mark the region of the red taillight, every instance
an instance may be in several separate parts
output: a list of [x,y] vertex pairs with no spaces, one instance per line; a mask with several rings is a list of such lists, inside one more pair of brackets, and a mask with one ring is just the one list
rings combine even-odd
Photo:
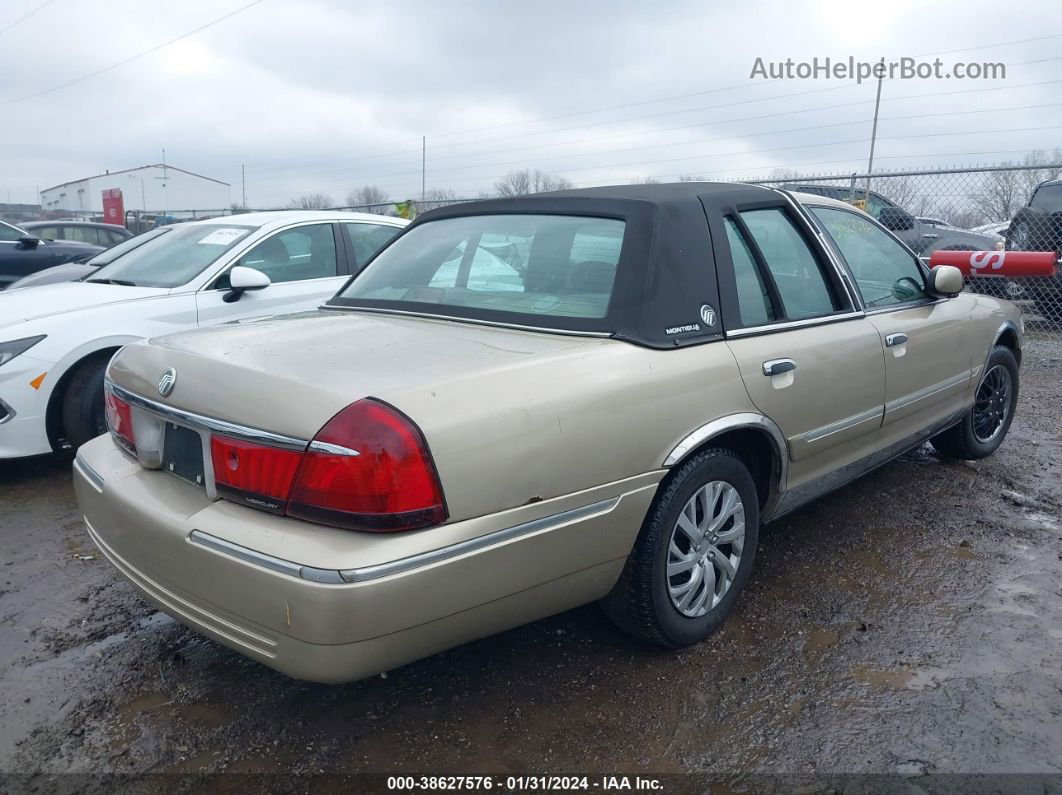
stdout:
[[129,451],[135,454],[136,450],[131,407],[128,403],[114,395],[109,390],[105,390],[105,409],[107,426],[115,440]]
[[426,443],[418,428],[395,408],[371,399],[365,399],[354,403],[336,415],[321,429],[303,456],[287,506],[287,515],[334,526],[363,530],[384,531],[407,530],[445,522],[447,514],[437,474]]
[[211,456],[216,486],[221,493],[256,507],[282,514],[302,455],[298,452],[266,446],[218,435],[211,437]]

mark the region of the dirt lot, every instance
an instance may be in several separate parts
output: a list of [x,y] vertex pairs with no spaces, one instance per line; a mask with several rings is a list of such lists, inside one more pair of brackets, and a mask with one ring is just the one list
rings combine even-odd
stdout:
[[[833,774],[1037,773],[1053,778],[1015,780],[1044,792],[1062,785],[1062,343],[1031,342],[1023,372],[1021,405],[1009,438],[996,456],[976,464],[943,461],[927,446],[765,530],[752,582],[724,630],[707,644],[674,654],[653,650],[620,634],[591,606],[471,644],[365,682],[335,688],[292,681],[190,632],[144,604],[96,553],[80,525],[66,463],[38,460],[0,467],[2,575],[0,579],[0,771],[21,776],[0,789],[113,787],[97,774],[201,773],[216,790],[230,790],[237,779],[220,773],[679,773],[693,770],[738,789],[753,774],[801,774],[820,784]],[[163,789],[192,788],[191,779],[168,775]],[[793,778],[758,778],[789,790]]]

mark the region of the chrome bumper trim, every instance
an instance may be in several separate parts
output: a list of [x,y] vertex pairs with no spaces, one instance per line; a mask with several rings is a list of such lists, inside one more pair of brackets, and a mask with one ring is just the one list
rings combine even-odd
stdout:
[[74,469],[78,471],[97,491],[102,493],[104,482],[104,478],[79,455],[74,459]]
[[108,379],[105,383],[106,388],[119,398],[168,420],[198,429],[222,434],[239,439],[302,452],[306,450],[309,440],[288,436],[212,418],[157,402],[128,391]]
[[194,529],[189,536],[190,542],[275,572],[317,583],[331,585],[343,585],[368,581],[410,571],[539,532],[554,529],[568,523],[585,519],[609,512],[619,503],[619,496],[555,514],[437,549],[377,565],[339,571],[306,566],[262,553]]
[[346,582],[360,582],[401,573],[509,541],[516,538],[555,528],[567,523],[585,519],[611,511],[619,503],[620,498],[616,497],[555,514],[434,550],[378,565],[340,571]]

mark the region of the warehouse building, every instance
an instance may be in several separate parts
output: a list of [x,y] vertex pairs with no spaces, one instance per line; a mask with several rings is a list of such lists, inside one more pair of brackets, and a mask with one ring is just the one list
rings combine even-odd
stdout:
[[47,212],[64,211],[75,213],[102,213],[104,209],[104,193],[112,200],[119,198],[126,210],[142,210],[160,213],[190,210],[218,210],[230,207],[230,184],[165,164],[151,164],[132,169],[110,172],[65,183],[45,189],[40,194],[42,209]]

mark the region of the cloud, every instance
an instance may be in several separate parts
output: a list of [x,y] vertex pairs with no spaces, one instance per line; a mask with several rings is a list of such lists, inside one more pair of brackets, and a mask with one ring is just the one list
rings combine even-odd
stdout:
[[[248,202],[258,206],[279,205],[298,192],[321,191],[340,197],[357,184],[378,184],[393,196],[416,196],[420,190],[421,136],[427,136],[427,185],[475,195],[512,167],[536,167],[587,184],[693,173],[732,178],[762,175],[779,166],[816,171],[853,171],[865,162],[875,86],[823,80],[766,83],[748,78],[754,60],[913,56],[1043,36],[1060,29],[1062,6],[1044,1],[1021,15],[1001,13],[998,2],[837,3],[571,2],[499,3],[487,1],[376,3],[266,1],[200,33],[103,75],[29,101],[0,105],[0,199],[32,201],[37,187],[159,160],[164,147],[172,164],[230,182],[238,196],[241,166],[246,164]],[[1059,61],[1021,62],[1057,57],[1060,38],[941,55],[943,60],[998,60],[1010,64],[1007,81],[889,81],[884,88],[878,154],[881,167],[1013,160],[1022,149],[1053,148],[1059,130],[994,131],[1062,125],[1058,106],[971,115],[965,111],[1052,104],[1060,83],[1017,88],[1021,84],[1060,79]],[[244,5],[246,0],[199,0],[163,5],[87,0],[52,4],[0,37],[0,103],[76,78],[172,38]],[[13,0],[0,13],[0,26],[28,11],[36,0]]]

